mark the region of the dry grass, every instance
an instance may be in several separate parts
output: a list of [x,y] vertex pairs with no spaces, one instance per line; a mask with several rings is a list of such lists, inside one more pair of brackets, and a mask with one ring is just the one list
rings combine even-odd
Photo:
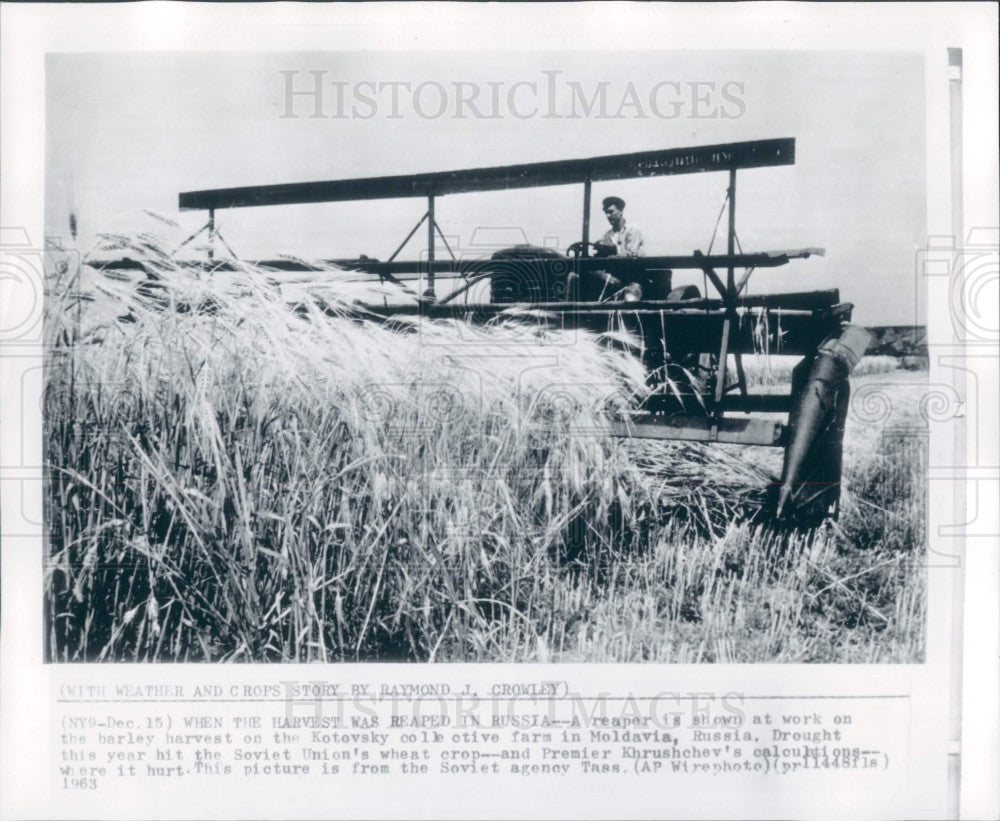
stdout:
[[607,414],[624,412],[645,387],[637,360],[589,335],[551,332],[522,315],[474,332],[453,323],[383,323],[358,312],[342,272],[330,271],[280,286],[249,265],[234,274],[179,267],[154,237],[112,237],[104,251],[144,259],[146,278],[113,277],[89,267],[52,279],[45,322],[51,350],[47,402],[49,559],[46,567],[49,657],[59,660],[412,660],[911,661],[921,657],[923,636],[922,503],[919,453],[850,465],[842,523],[811,534],[778,533],[752,523],[765,473],[740,451],[618,442],[599,432]]
[[[791,380],[792,369],[800,361],[799,357],[783,355],[774,355],[767,357],[744,357],[745,373],[748,387],[752,390],[779,388],[786,389]],[[888,356],[870,356],[862,358],[851,375],[855,378],[895,372],[900,369],[900,359]],[[729,371],[734,373],[735,365],[731,357]]]
[[667,499],[667,521],[655,534],[646,553],[617,556],[597,579],[584,574],[554,578],[539,612],[545,613],[535,658],[566,661],[753,662],[910,662],[923,660],[925,605],[923,444],[916,439],[888,437],[870,463],[850,467],[840,521],[809,533],[779,532],[739,515],[739,500],[754,507],[754,487],[719,488],[712,516],[737,509],[732,521],[707,531],[690,512],[690,497],[699,495],[699,487],[685,488],[683,500]]

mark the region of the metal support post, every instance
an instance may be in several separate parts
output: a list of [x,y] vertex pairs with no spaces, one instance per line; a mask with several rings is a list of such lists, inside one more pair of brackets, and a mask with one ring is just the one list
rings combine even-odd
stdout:
[[[735,306],[736,299],[749,277],[749,272],[737,287],[735,280],[735,266],[729,266],[727,270],[727,316],[724,333],[728,336],[731,324],[738,322]],[[735,253],[736,231],[735,225],[736,191],[736,168],[731,168],[730,173],[728,199],[728,230],[727,253],[732,257]],[[746,379],[741,354],[734,355],[738,383],[741,394],[745,397],[747,393]],[[725,376],[726,364],[724,356],[720,361],[720,386]],[[724,339],[723,346],[725,352],[726,343]]]
[[214,247],[215,225],[215,209],[209,209],[208,214],[208,257],[209,261],[214,260]]
[[[728,196],[728,233],[727,252],[731,257],[735,252],[735,241],[736,235],[735,226],[736,168],[730,169],[730,176]],[[728,267],[727,288],[730,293],[730,298],[735,297],[735,290],[734,267]]]
[[722,335],[714,397],[715,403],[715,413],[719,419],[722,415],[722,398],[725,391],[726,367],[726,360],[728,355],[729,341],[731,326],[731,321],[728,317],[723,321]]
[[424,293],[424,298],[435,299],[434,274],[435,248],[435,196],[432,194],[428,196],[428,205],[427,218],[428,222],[427,269],[427,287]]
[[429,214],[425,213],[389,258],[388,262],[394,261],[395,259],[409,241],[427,218]]
[[457,261],[457,259],[439,225],[435,224],[435,228],[451,258],[453,261]]

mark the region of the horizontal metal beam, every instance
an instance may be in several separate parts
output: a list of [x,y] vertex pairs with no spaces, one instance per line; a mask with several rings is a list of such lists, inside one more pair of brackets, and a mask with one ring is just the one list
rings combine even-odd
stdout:
[[[789,413],[793,404],[793,397],[789,394],[784,394],[749,394],[745,396],[732,394],[724,396],[721,402],[721,411],[728,413]],[[659,393],[645,399],[642,405],[644,411],[661,414],[666,413],[677,414],[680,410],[680,406],[676,397],[669,393]]]
[[[405,260],[385,262],[364,258],[318,260],[316,266],[331,266],[376,275],[424,275],[432,269],[435,275],[450,274],[464,275],[488,270],[493,267],[509,270],[520,266],[527,270],[537,266],[560,265],[565,271],[568,267],[580,271],[603,270],[615,275],[658,270],[701,270],[707,267],[750,267],[771,268],[786,265],[791,260],[808,256],[812,249],[797,251],[763,252],[728,255],[676,255],[633,258],[621,257],[596,258],[526,257],[501,259],[473,258],[430,262],[426,260]],[[298,271],[322,270],[297,261],[277,259],[250,261],[245,263],[275,270]],[[142,263],[126,257],[121,259],[90,263],[95,267],[110,269],[133,269],[142,267]],[[233,270],[237,267],[224,259],[212,266],[217,270]],[[178,261],[178,265],[204,265],[198,261]]]
[[[719,299],[703,299],[677,302],[661,301],[621,302],[577,302],[453,303],[438,305],[431,303],[396,305],[378,305],[364,306],[366,310],[382,315],[422,315],[434,318],[460,318],[468,313],[478,317],[527,310],[551,313],[557,315],[604,314],[657,315],[662,312],[671,313],[689,312],[696,318],[704,317],[704,311],[721,311],[726,305]],[[736,300],[735,308],[767,308],[800,311],[822,310],[836,304],[839,297],[836,289],[824,291],[747,296]]]
[[[527,311],[531,322],[562,330],[581,329],[598,334],[623,326],[643,338],[649,351],[664,349],[677,358],[697,353],[718,353],[726,311],[675,311],[669,309],[670,303],[658,303],[664,307],[635,309],[640,303],[543,303],[456,305],[452,303],[441,306],[424,303],[401,306],[358,305],[371,315],[384,317],[390,324],[394,318],[422,316],[431,319],[450,319],[481,324],[503,316],[513,308],[508,318],[515,320],[526,318],[519,311]],[[823,339],[839,330],[842,324],[838,318],[828,318],[823,312],[783,310],[780,324],[781,334],[770,333],[762,350],[762,341],[756,333],[756,319],[751,316],[731,327],[728,353],[745,355],[770,354],[805,355],[814,352]],[[343,310],[332,306],[327,309],[332,315],[342,315]]]
[[713,421],[705,418],[688,416],[664,417],[638,415],[632,419],[611,423],[611,435],[623,438],[635,438],[726,443],[748,445],[783,446],[784,425],[777,421],[757,419],[720,419],[716,427]]
[[450,194],[534,187],[602,181],[795,164],[795,139],[786,138],[652,151],[578,159],[417,174],[190,191],[179,194],[180,210],[224,208],[397,198],[440,196]]
[[747,396],[725,396],[721,402],[723,411],[742,412],[761,412],[786,413],[791,411],[794,399],[788,394],[751,394]]
[[660,270],[702,270],[706,268],[749,267],[771,268],[786,265],[791,260],[808,256],[810,249],[800,251],[762,252],[742,254],[652,256],[639,258],[617,257],[596,258],[524,257],[512,257],[503,259],[481,258],[436,261],[432,264],[425,260],[406,260],[382,263],[368,260],[338,261],[342,267],[373,274],[390,273],[395,274],[424,273],[433,268],[435,274],[479,272],[494,267],[510,270],[519,266],[526,270],[536,266],[569,266],[579,271],[603,270],[614,275]]

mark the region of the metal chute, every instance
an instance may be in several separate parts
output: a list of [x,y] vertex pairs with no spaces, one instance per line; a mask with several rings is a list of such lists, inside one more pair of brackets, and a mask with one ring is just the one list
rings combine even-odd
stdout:
[[843,438],[850,393],[848,376],[864,354],[870,341],[870,335],[864,328],[845,324],[840,335],[827,338],[817,349],[815,356],[802,362],[793,377],[793,396],[797,396],[789,418],[789,435],[775,513],[777,518],[785,517],[803,520],[816,520],[835,513],[839,504]]

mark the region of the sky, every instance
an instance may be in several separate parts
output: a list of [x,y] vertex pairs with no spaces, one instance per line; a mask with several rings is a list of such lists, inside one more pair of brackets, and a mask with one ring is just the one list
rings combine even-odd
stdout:
[[[46,233],[69,244],[69,213],[77,216],[77,247],[86,251],[101,232],[154,231],[178,243],[205,222],[205,213],[177,211],[180,191],[449,170],[771,138],[796,138],[796,165],[738,172],[736,228],[745,251],[822,246],[828,255],[754,273],[751,293],[840,287],[842,299],[856,303],[854,320],[867,325],[923,322],[918,308],[915,257],[927,240],[924,60],[921,52],[622,51],[506,52],[172,53],[52,54],[47,58]],[[389,256],[426,209],[422,199],[230,209],[217,214],[217,225],[233,250],[243,258]],[[582,185],[446,196],[436,201],[437,220],[451,244],[468,257],[519,241],[564,248],[581,237]],[[626,219],[643,230],[649,254],[685,254],[709,248],[728,182],[724,172],[594,184],[591,238],[607,229],[599,201],[612,193],[627,200]],[[417,258],[426,239],[420,230],[400,258]],[[179,223],[176,229],[150,216],[149,211]],[[713,248],[725,248],[721,230]]]

